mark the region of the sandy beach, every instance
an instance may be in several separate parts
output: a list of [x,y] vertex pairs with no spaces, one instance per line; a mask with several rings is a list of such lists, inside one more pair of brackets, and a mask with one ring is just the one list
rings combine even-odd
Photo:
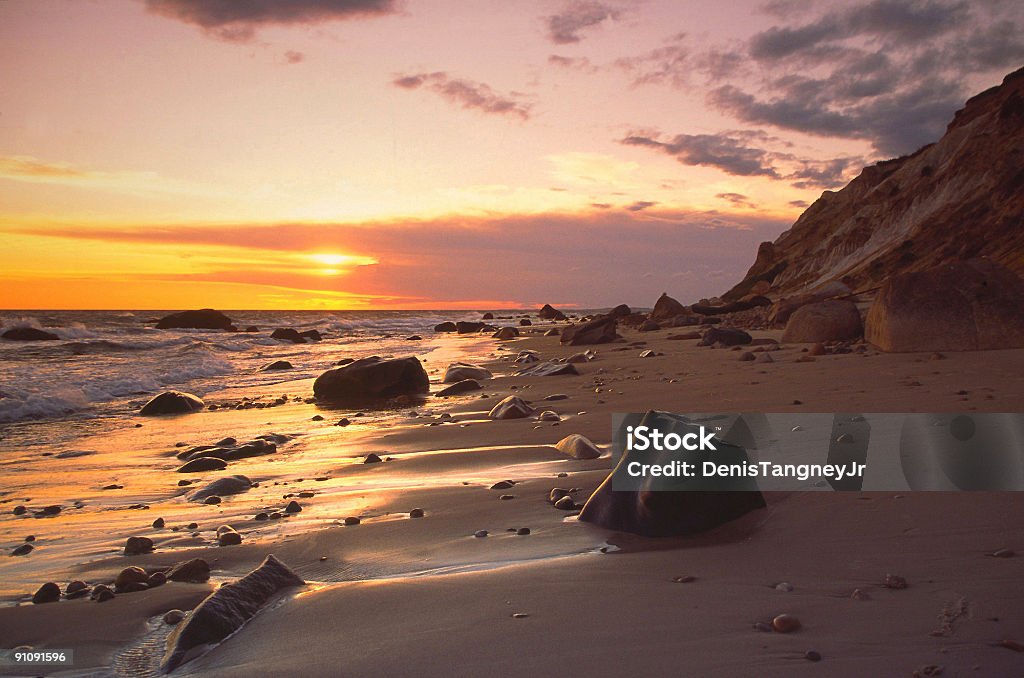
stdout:
[[[239,578],[272,553],[308,582],[286,593],[222,643],[176,670],[178,675],[509,675],[565,669],[595,675],[680,673],[684,675],[909,675],[928,666],[944,667],[944,675],[1009,675],[1024,670],[1024,655],[999,643],[1024,638],[1019,557],[991,557],[992,552],[1024,549],[1022,499],[1017,493],[769,493],[766,508],[708,534],[656,540],[602,530],[550,505],[550,489],[564,486],[581,505],[609,471],[610,413],[635,411],[1019,411],[1024,390],[1024,351],[964,352],[933,360],[929,355],[852,352],[797,363],[807,345],[781,344],[769,364],[738,360],[739,352],[672,338],[675,328],[645,333],[622,328],[623,342],[593,347],[595,359],[577,365],[579,376],[515,377],[512,357],[526,349],[552,360],[578,353],[538,326],[510,341],[444,335],[432,338],[427,367],[436,381],[450,360],[477,362],[495,372],[482,391],[383,411],[329,410],[298,400],[274,409],[215,411],[145,420],[94,443],[89,468],[46,490],[27,476],[32,508],[51,503],[68,507],[55,517],[13,516],[8,509],[21,498],[5,496],[0,538],[11,547],[33,533],[35,549],[28,557],[5,558],[0,626],[5,646],[74,647],[76,667],[66,675],[155,675],[170,627],[161,620],[168,609],[190,610],[219,583]],[[194,487],[226,474],[244,474],[260,485],[212,506],[188,501],[177,484],[175,444],[203,444],[230,435],[242,440],[273,431],[291,436],[275,455],[232,462],[227,471],[199,474]],[[98,604],[87,599],[32,606],[27,600],[44,581],[109,583],[129,564],[155,571],[195,557],[208,561],[212,578],[205,584],[174,582]],[[511,393],[559,413],[561,421],[488,420],[487,410]],[[598,460],[572,460],[552,446],[569,433],[581,433],[606,450]],[[757,630],[781,613],[797,616],[801,629],[788,635]],[[126,537],[153,538],[154,552],[131,557],[121,553]],[[215,530],[228,523],[242,534],[240,546],[217,546]],[[302,511],[277,520],[256,521],[256,513],[280,511],[294,498]],[[308,396],[310,381],[296,381],[277,392]],[[883,585],[893,573],[909,582],[903,591]],[[752,331],[757,338],[778,339],[778,331]],[[514,481],[510,489],[489,489],[501,480]],[[385,461],[363,464],[371,451]],[[124,489],[97,491],[109,482]],[[334,426],[343,415],[355,424]]]

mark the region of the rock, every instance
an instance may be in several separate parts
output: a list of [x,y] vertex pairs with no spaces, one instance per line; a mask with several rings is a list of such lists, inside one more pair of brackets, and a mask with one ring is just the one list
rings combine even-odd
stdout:
[[32,604],[41,604],[59,601],[61,594],[59,586],[53,582],[48,582],[40,586],[38,590],[32,595]]
[[515,499],[515,495],[507,494],[503,494],[499,496],[499,500],[511,500]]
[[17,516],[26,514],[27,508],[23,505],[16,505],[12,510],[12,514]]
[[515,376],[548,376],[571,375],[580,375],[574,364],[568,363],[542,362],[526,368],[522,369],[515,373]]
[[788,582],[779,582],[774,586],[775,590],[783,592],[791,592],[794,590],[794,586]]
[[154,545],[151,538],[140,536],[133,536],[127,538],[123,551],[125,555],[138,555],[148,553],[153,551]]
[[550,328],[543,333],[543,336],[558,336],[561,334],[560,331],[554,328]]
[[812,662],[818,662],[822,660],[822,656],[819,652],[812,650],[808,650],[804,655],[805,659]]
[[165,316],[156,322],[157,330],[183,329],[235,331],[235,327],[232,323],[230,318],[222,313],[211,308],[204,308],[197,311],[184,311]]
[[152,527],[155,529],[163,529],[165,526],[165,520],[161,517],[153,520]]
[[499,481],[493,484],[489,489],[494,490],[501,490],[510,489],[515,486],[511,481],[503,480],[504,481]]
[[801,627],[801,623],[798,618],[788,614],[781,614],[772,619],[772,626],[773,630],[779,633],[790,633],[799,630]]
[[152,398],[140,409],[139,414],[145,416],[190,413],[203,409],[206,405],[199,397],[189,393],[171,390],[163,392]]
[[698,332],[694,331],[680,334],[676,334],[670,335],[665,338],[668,340],[687,340],[700,339],[702,335]]
[[174,626],[183,621],[186,615],[186,614],[183,610],[173,609],[165,613],[163,617],[163,622],[170,626]]
[[143,568],[137,566],[133,566],[124,569],[119,573],[115,579],[114,584],[115,591],[118,593],[130,592],[144,589],[134,585],[143,584],[147,589],[149,576]]
[[259,328],[256,326],[247,326],[243,331],[247,333],[254,333],[259,332]]
[[624,304],[620,304],[610,311],[605,315],[609,315],[614,318],[622,318],[633,313],[633,312],[629,307]]
[[685,306],[665,293],[663,293],[659,298],[649,316],[650,319],[656,321],[673,318],[682,315],[688,315],[689,311]]
[[891,589],[900,590],[908,588],[908,582],[904,577],[897,575],[887,574],[883,582],[883,586]]
[[293,369],[293,365],[287,360],[276,360],[260,368],[261,372],[285,370]]
[[218,505],[222,502],[222,498],[216,495],[212,495],[205,498],[202,503],[206,505]]
[[614,341],[617,337],[616,329],[617,325],[615,317],[610,316],[600,316],[582,324],[568,326],[561,333],[560,343],[566,345],[587,345],[608,343]]
[[1010,270],[988,259],[975,259],[923,271],[906,273],[892,277],[883,284],[866,318],[865,339],[880,350],[890,352],[992,350],[1024,347],[1024,281]]
[[24,543],[14,548],[11,552],[12,556],[24,556],[30,554],[34,548],[32,544],[28,543]]
[[455,323],[451,322],[444,322],[435,326],[434,329],[435,332],[448,333],[456,332],[457,330]]
[[499,328],[492,336],[492,338],[503,340],[509,340],[517,338],[521,335],[516,327],[506,327]]
[[839,341],[859,338],[864,332],[860,314],[855,303],[849,300],[828,300],[805,305],[796,310],[788,320],[782,338],[783,342],[806,343]]
[[271,338],[282,341],[288,341],[297,344],[302,344],[306,343],[306,338],[296,330],[292,328],[277,328],[271,333]]
[[242,543],[242,536],[234,528],[225,525],[218,528],[217,533],[218,542],[219,546],[225,546],[238,545]]
[[440,397],[452,396],[474,391],[481,390],[483,386],[475,379],[464,379],[454,383],[447,387],[435,393],[435,396]]
[[516,534],[520,536],[526,536],[531,534],[531,532],[530,528],[526,527],[521,527],[516,530]]
[[601,451],[587,438],[579,434],[572,434],[560,440],[555,446],[559,451],[573,458],[583,460],[600,458]]
[[84,581],[78,580],[70,581],[65,589],[65,596],[69,599],[75,599],[87,595],[91,590],[89,586]]
[[345,366],[331,369],[320,375],[314,382],[314,396],[320,401],[374,404],[401,395],[411,396],[429,393],[430,384],[429,377],[416,357],[384,360],[376,356],[355,361]]
[[819,342],[812,345],[808,351],[808,355],[815,356],[821,356],[826,354],[826,349],[822,343]]
[[486,325],[481,322],[460,321],[456,323],[456,332],[460,334],[477,333],[484,329]]
[[741,353],[738,361],[756,361],[756,356],[753,352],[748,351]]
[[591,361],[593,358],[591,352],[587,351],[573,354],[565,358],[564,362],[572,364],[585,363]]
[[520,327],[521,326],[530,326],[533,324],[532,323],[529,319],[525,318],[521,318],[519,322]]
[[297,501],[291,500],[285,509],[285,513],[297,513],[302,511],[301,505]]
[[361,521],[359,517],[349,516],[344,519],[344,525],[349,526],[359,525]]
[[207,562],[202,559],[197,558],[186,561],[182,561],[174,565],[165,573],[168,580],[177,582],[196,583],[202,583],[208,581],[210,577],[210,568]]
[[311,421],[323,421],[324,417],[321,415],[314,415],[311,419]]
[[189,501],[200,502],[212,496],[220,496],[237,494],[245,492],[253,487],[251,480],[247,477],[243,475],[233,475],[217,479],[195,492],[189,496]]
[[49,341],[58,340],[61,338],[56,334],[36,328],[28,327],[17,327],[6,330],[1,336],[4,340],[13,341]]
[[523,400],[517,396],[510,395],[497,403],[488,413],[488,418],[496,420],[525,418],[533,414],[534,409]]
[[337,421],[334,425],[336,426],[343,427],[350,426],[351,422],[348,418],[343,417]]
[[363,464],[381,463],[382,461],[381,457],[375,453],[370,453],[365,456]]
[[648,358],[661,356],[662,354],[650,349],[642,351],[639,355],[640,358]]
[[411,335],[407,337],[406,338],[407,341],[421,341],[422,337],[419,335]]
[[561,417],[555,412],[551,410],[545,410],[538,415],[537,418],[538,421],[548,422],[552,422],[561,421]]
[[554,507],[561,510],[574,510],[576,507],[574,500],[569,496],[563,496],[558,500],[554,503]]
[[494,317],[493,313],[489,312],[485,312],[481,317],[482,320],[492,320],[495,318]]
[[538,313],[538,315],[541,319],[550,320],[562,321],[567,319],[566,315],[561,311],[554,308],[550,304],[545,304]]
[[175,470],[179,473],[193,473],[222,470],[228,465],[222,458],[212,457],[202,457],[189,461]]
[[458,362],[449,364],[441,382],[451,384],[468,379],[483,380],[492,378],[493,374],[485,368],[473,364]]
[[488,536],[489,532],[486,530],[477,530],[474,534],[475,539],[476,538],[484,538]]
[[710,329],[705,332],[697,346],[713,346],[717,344],[722,344],[726,346],[733,346],[750,344],[752,341],[752,336],[743,330],[732,328],[719,328],[715,327]]
[[656,331],[661,329],[661,326],[656,322],[652,320],[648,319],[643,322],[639,327],[639,331],[642,332]]
[[775,362],[770,353],[764,352],[758,354],[756,358],[756,362],[761,363],[771,363]]
[[421,518],[425,516],[425,511],[421,508],[413,508],[409,513],[410,518]]
[[149,588],[153,588],[161,586],[165,584],[167,580],[165,573],[159,571],[150,575],[146,583]]
[[100,603],[108,601],[115,597],[114,591],[107,586],[102,584],[93,587],[93,588],[90,594],[90,598]]
[[238,629],[253,616],[281,590],[306,584],[303,580],[273,555],[268,555],[260,566],[236,582],[221,586],[197,606],[182,623],[176,626],[167,640],[167,649],[160,666],[162,671],[169,672],[198,655],[202,648],[218,643]]

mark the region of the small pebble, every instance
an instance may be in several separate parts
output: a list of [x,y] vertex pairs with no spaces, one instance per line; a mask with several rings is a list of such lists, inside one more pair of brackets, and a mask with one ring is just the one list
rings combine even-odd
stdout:
[[424,517],[425,513],[422,508],[413,508],[409,514],[410,518],[420,518]]
[[382,461],[379,455],[375,453],[369,453],[364,459],[363,463],[367,464],[374,463],[379,463]]
[[302,511],[302,507],[296,501],[292,500],[285,508],[285,513],[296,513]]
[[675,583],[691,583],[695,581],[696,577],[692,575],[680,575],[672,578],[671,581]]
[[790,633],[799,630],[801,627],[801,622],[794,616],[787,614],[781,614],[772,619],[772,627],[775,632],[782,633]]
[[12,556],[22,556],[30,554],[34,550],[32,544],[27,543],[23,543],[15,548],[12,552]]
[[359,525],[361,521],[359,517],[353,516],[349,516],[344,519],[344,525],[349,526]]
[[197,529],[198,528],[198,524],[194,522],[192,522],[187,525],[186,529],[193,530]]
[[152,527],[155,529],[160,529],[164,528],[165,524],[165,520],[161,517],[153,520]]
[[266,512],[259,512],[261,513],[257,513],[254,517],[254,520],[259,521],[264,521],[268,520],[269,516]]
[[489,532],[486,530],[479,530],[474,533],[474,537],[479,538],[484,538],[488,536]]
[[516,533],[517,535],[522,536],[530,535],[531,533],[531,529],[527,527],[517,528]]
[[177,609],[173,609],[165,613],[163,620],[168,626],[174,626],[181,622],[185,618],[186,614],[184,611]]
[[489,489],[498,490],[511,489],[514,485],[512,482],[505,480],[494,483]]
[[510,500],[515,499],[515,495],[505,494],[501,495],[500,495],[499,499],[502,500]]
[[774,588],[779,591],[786,592],[791,592],[794,590],[794,586],[787,582],[781,582],[776,584]]
[[906,579],[900,576],[891,574],[887,574],[882,585],[888,588],[898,590],[906,589],[908,587],[908,583]]
[[809,661],[814,662],[818,662],[822,660],[822,655],[816,651],[810,650],[805,653],[804,657]]
[[996,558],[1010,558],[1015,556],[1015,553],[1012,549],[1000,549],[993,552],[989,555]]
[[219,505],[222,501],[221,497],[214,495],[208,497],[204,500],[204,504],[211,505]]
[[529,617],[529,613],[512,613],[511,617],[516,619],[520,619]]

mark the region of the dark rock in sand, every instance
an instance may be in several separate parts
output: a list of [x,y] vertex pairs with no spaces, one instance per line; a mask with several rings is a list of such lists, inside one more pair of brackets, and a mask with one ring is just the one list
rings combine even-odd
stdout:
[[232,331],[233,325],[229,317],[218,311],[211,309],[202,309],[179,312],[166,316],[157,321],[156,329],[216,329],[228,331]]
[[287,360],[276,360],[260,368],[260,371],[264,372],[271,371],[288,370],[293,369],[293,365]]
[[494,320],[494,316],[492,312],[487,312],[481,315],[482,320]]
[[406,338],[407,341],[421,341],[422,337],[418,335],[411,335],[407,337]]
[[259,328],[255,326],[247,326],[243,331],[246,333],[254,333],[259,332]]
[[475,379],[464,379],[454,383],[447,387],[437,392],[435,396],[441,397],[457,395],[482,389],[482,385]]
[[801,627],[801,623],[799,619],[789,614],[780,614],[772,620],[772,626],[773,630],[779,633],[790,633],[799,630]]
[[207,562],[202,559],[197,558],[177,563],[166,572],[167,579],[171,581],[190,583],[203,583],[209,580],[210,576],[210,568]]
[[165,527],[165,520],[161,517],[153,520],[152,527],[155,529],[161,529]]
[[669,319],[682,315],[688,315],[689,311],[685,306],[665,293],[663,293],[659,298],[649,316],[650,319],[656,321]]
[[632,314],[632,311],[628,305],[624,304],[620,304],[607,313],[606,315],[617,318],[628,316]]
[[344,519],[344,525],[349,526],[354,526],[360,524],[360,518],[353,516],[349,516]]
[[161,663],[161,670],[169,672],[201,653],[204,648],[222,640],[234,632],[253,616],[281,590],[306,584],[303,580],[273,555],[268,555],[260,566],[238,581],[220,587],[195,608],[187,618],[174,629],[167,641],[167,650]]
[[173,609],[165,613],[163,617],[163,622],[170,626],[175,626],[185,619],[186,614],[183,610]]
[[474,534],[475,539],[476,538],[484,538],[488,536],[489,532],[486,530],[477,530]]
[[455,323],[451,322],[444,322],[439,324],[434,327],[434,331],[437,332],[450,333],[458,331]]
[[4,340],[13,341],[50,341],[61,339],[58,335],[40,329],[29,327],[18,327],[7,330],[1,336]]
[[533,414],[535,410],[523,400],[517,396],[509,396],[498,402],[488,413],[488,418],[497,420],[526,418]]
[[222,498],[216,495],[212,495],[205,498],[202,503],[206,505],[218,505],[222,502]]
[[416,357],[385,360],[375,357],[355,361],[346,366],[330,369],[319,376],[314,383],[314,395],[318,401],[373,404],[401,395],[411,396],[429,393],[429,377]]
[[600,458],[601,453],[599,449],[587,438],[579,434],[571,434],[558,442],[555,446],[559,451],[573,458],[583,460]]
[[304,339],[310,341],[317,342],[321,341],[323,337],[319,331],[315,329],[303,331],[298,334]]
[[515,485],[512,482],[505,480],[494,483],[490,488],[492,490],[501,490],[510,489]]
[[858,338],[864,333],[860,314],[855,303],[849,300],[828,300],[805,305],[796,310],[789,319],[782,337],[783,342],[805,343],[838,341]]
[[721,344],[727,346],[734,346],[750,344],[753,341],[751,335],[744,331],[739,329],[729,328],[713,328],[706,331],[697,346],[713,346],[717,344]]
[[91,599],[101,603],[111,600],[115,597],[114,591],[109,587],[103,584],[99,584],[93,588],[90,594]]
[[487,326],[481,322],[460,321],[456,323],[456,330],[458,334],[477,333],[484,329]]
[[249,478],[243,475],[232,475],[215,480],[204,487],[198,490],[189,496],[189,500],[195,502],[201,502],[212,496],[220,496],[237,494],[245,492],[252,488],[253,485]]
[[167,580],[166,573],[158,571],[150,575],[146,582],[149,588],[153,588],[161,586],[165,584]]
[[420,518],[424,517],[425,513],[422,508],[413,508],[409,514],[410,518]]
[[571,375],[580,375],[574,364],[568,363],[543,362],[523,369],[515,373],[515,376],[548,376]]
[[498,329],[492,336],[493,338],[505,341],[514,339],[520,336],[518,329],[514,327],[509,326]]
[[138,555],[152,552],[154,547],[153,540],[147,537],[133,536],[127,538],[124,548],[124,555]]
[[493,374],[485,368],[467,363],[455,362],[448,365],[442,380],[443,383],[451,384],[468,379],[483,380],[492,378]]
[[23,505],[16,505],[12,510],[13,515],[19,516],[27,513],[27,508]]
[[24,556],[29,554],[33,551],[34,547],[29,543],[23,543],[13,549],[12,554],[14,556]]
[[865,326],[865,339],[879,349],[889,352],[991,350],[1024,347],[1024,280],[1008,269],[988,259],[975,259],[923,271],[906,273],[892,277],[884,283],[867,315]]
[[149,576],[143,568],[136,566],[132,566],[122,570],[115,579],[114,584],[115,591],[118,593],[130,592],[134,590],[141,590],[134,586],[136,584],[144,584],[148,587],[148,582]]
[[561,333],[560,343],[567,345],[585,345],[609,343],[617,338],[616,329],[617,325],[615,317],[609,316],[600,316],[590,321],[577,325],[568,326]]
[[69,599],[73,599],[85,596],[90,593],[91,589],[84,581],[78,580],[74,580],[69,582],[65,589],[65,596]]
[[521,318],[519,322],[520,327],[521,326],[532,326],[532,323],[529,319],[525,318]]
[[302,511],[301,505],[297,501],[291,500],[284,510],[287,514],[293,513],[297,513]]
[[41,604],[59,601],[61,593],[59,586],[55,583],[49,582],[44,584],[32,595],[32,604]]
[[569,496],[563,496],[554,503],[554,507],[561,510],[574,510],[576,507],[574,500]]
[[193,473],[220,470],[224,469],[227,465],[226,461],[217,457],[208,456],[210,457],[202,457],[191,460],[176,469],[177,473]]
[[296,330],[292,328],[277,328],[271,333],[271,338],[282,341],[287,341],[298,344],[306,343],[306,339]]
[[639,331],[643,332],[656,331],[661,329],[661,326],[656,322],[652,320],[648,319],[643,322],[639,328]]
[[363,463],[366,464],[381,463],[382,461],[381,457],[375,453],[370,453],[365,456]]
[[517,528],[516,533],[517,535],[522,536],[530,535],[531,533],[531,529],[527,527]]
[[230,526],[225,526],[219,527],[217,531],[218,545],[223,546],[240,545],[242,542],[242,538],[240,533]]
[[545,304],[538,313],[538,315],[541,319],[562,321],[567,319],[566,315],[561,311],[552,307],[551,305]]
[[204,408],[205,404],[199,397],[189,393],[171,390],[159,394],[151,399],[140,409],[139,414],[145,416],[179,414],[195,412]]

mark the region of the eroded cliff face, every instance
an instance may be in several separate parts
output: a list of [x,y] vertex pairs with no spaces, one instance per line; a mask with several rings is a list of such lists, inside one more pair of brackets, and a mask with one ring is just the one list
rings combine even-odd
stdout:
[[[722,297],[728,300],[744,297],[762,280],[772,284],[767,294],[774,298],[813,291],[833,281],[841,281],[857,292],[872,290],[894,273],[928,269],[938,265],[985,255],[1024,276],[1024,68],[1007,75],[1002,84],[971,98],[955,116],[941,140],[908,156],[871,165],[840,191],[827,191],[774,243],[762,243],[755,262],[744,279]],[[757,289],[766,294],[763,282]]]

